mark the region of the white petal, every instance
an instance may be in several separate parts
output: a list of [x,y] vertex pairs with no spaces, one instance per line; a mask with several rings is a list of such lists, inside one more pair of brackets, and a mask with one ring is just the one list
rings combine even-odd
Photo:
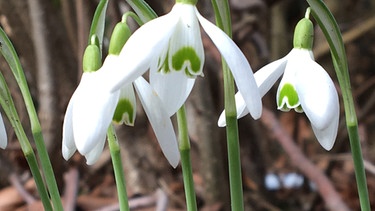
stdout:
[[288,61],[287,59],[289,54],[288,55],[280,59],[270,63],[258,70],[258,71],[254,73],[255,80],[259,88],[260,96],[263,97],[272,87],[284,72],[285,68],[286,65]]
[[150,71],[150,83],[153,88],[159,96],[159,97],[163,104],[165,109],[170,117],[177,112],[181,107],[186,100],[190,93],[194,85],[195,79],[187,77],[184,72],[180,71],[176,72],[174,71],[167,74],[163,74],[158,72]]
[[5,149],[7,145],[7,135],[5,127],[2,116],[0,113],[0,148]]
[[70,159],[73,154],[74,154],[76,150],[75,146],[74,148],[69,148],[65,145],[63,143],[62,148],[62,154],[64,159],[66,160]]
[[140,76],[134,83],[137,92],[144,109],[148,117],[160,146],[165,156],[169,162],[173,167],[177,167],[180,157],[177,142],[176,136],[169,116],[165,110],[162,103],[159,98],[156,92],[152,90],[152,87]]
[[239,90],[244,98],[244,99],[252,117],[256,119],[260,118],[262,110],[262,105],[259,91],[256,83],[254,78],[252,70],[246,58],[238,47],[223,31],[207,20],[203,17],[196,11],[199,20],[202,26],[206,32],[218,49],[228,65],[231,70],[236,83]]
[[120,58],[118,65],[112,72],[110,81],[112,82],[112,91],[117,90],[122,86],[132,82],[146,71],[150,66],[152,62],[156,62],[163,49],[167,47],[170,38],[178,21],[173,12],[155,19],[148,22],[135,31],[133,35],[129,39],[124,46],[119,56]]
[[[246,104],[240,92],[237,92],[235,95],[236,107],[237,119],[239,119],[248,114],[249,112],[246,106]],[[226,125],[225,109],[221,114],[218,121],[218,126],[221,127],[225,127]]]
[[98,142],[97,144],[89,153],[85,154],[86,160],[86,164],[88,165],[92,165],[99,159],[104,147],[105,143],[105,141],[101,141],[103,142]]
[[318,140],[323,147],[328,150],[332,148],[336,137],[339,118],[339,102],[338,95],[333,82],[325,70],[318,64],[312,60],[306,61],[305,69],[298,72],[296,79],[297,82],[296,87],[302,108],[311,122],[314,132]]
[[[287,62],[287,55],[283,58],[275,61],[261,68],[261,69],[254,73],[254,77],[257,85],[259,89],[260,95],[262,97],[269,91],[278,79],[283,73]],[[235,96],[236,103],[237,119],[239,119],[248,114],[249,112],[246,106],[246,104],[240,92],[237,92]],[[225,115],[225,109],[221,114],[218,121],[218,126],[223,128],[226,124]]]
[[322,129],[326,128],[336,114],[339,109],[339,104],[337,92],[335,88],[334,84],[329,76],[323,68],[319,65],[311,60],[310,62],[306,61],[306,65],[304,69],[298,72],[296,76],[296,90],[298,94],[302,108],[314,126],[318,129]]
[[81,81],[76,91],[76,96],[74,100],[73,115],[73,124],[74,138],[78,151],[82,154],[86,154],[90,151],[100,142],[104,142],[107,130],[112,120],[113,114],[119,98],[119,91],[111,93],[106,89],[105,83],[102,80],[100,69],[96,72],[92,73],[84,73]]
[[331,150],[335,142],[335,141],[337,134],[339,119],[339,111],[338,109],[335,115],[329,125],[325,128],[321,130],[318,129],[312,125],[312,128],[317,139],[323,148],[327,150]]
[[[67,147],[68,148],[75,148],[74,138],[73,133],[72,112],[72,111],[74,104],[74,100],[76,91],[75,91],[72,96],[68,104],[66,112],[64,117],[63,126],[62,145]],[[69,159],[64,157],[66,160]]]

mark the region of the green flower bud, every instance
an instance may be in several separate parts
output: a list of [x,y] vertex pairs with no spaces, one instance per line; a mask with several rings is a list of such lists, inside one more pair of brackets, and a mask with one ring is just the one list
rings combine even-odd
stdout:
[[96,35],[93,35],[91,40],[91,44],[86,47],[83,58],[83,72],[93,72],[98,70],[102,65],[100,50],[97,44],[98,42]]
[[131,34],[131,32],[127,24],[123,22],[119,22],[121,23],[116,24],[111,37],[109,47],[109,54],[115,55],[119,55],[124,45],[130,36]]
[[312,50],[314,35],[313,23],[309,19],[309,13],[310,11],[308,7],[305,18],[301,19],[297,24],[295,28],[293,44],[294,48],[301,48],[305,49]]

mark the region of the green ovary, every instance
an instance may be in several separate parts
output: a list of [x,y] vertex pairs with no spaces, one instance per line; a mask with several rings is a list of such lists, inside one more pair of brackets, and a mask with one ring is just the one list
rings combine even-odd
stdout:
[[[123,119],[124,119],[125,124],[129,125],[133,125],[134,123],[134,108],[132,104],[129,100],[125,99],[120,99],[118,103],[114,113],[113,120],[114,121],[118,123],[121,123]],[[124,116],[125,118],[123,118]]]
[[201,74],[201,60],[199,56],[197,54],[194,48],[190,47],[183,47],[177,51],[172,57],[172,68],[176,70],[182,70],[182,68],[186,65],[185,72],[188,76],[198,75]]
[[283,111],[288,111],[292,108],[296,110],[295,111],[299,112],[303,112],[302,108],[300,105],[299,98],[297,93],[293,85],[289,83],[285,83],[287,84],[284,84],[279,93],[279,96],[277,104],[279,109]]

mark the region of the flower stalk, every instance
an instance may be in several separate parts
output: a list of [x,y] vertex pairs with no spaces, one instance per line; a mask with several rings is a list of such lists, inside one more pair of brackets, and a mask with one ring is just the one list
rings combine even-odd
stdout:
[[196,211],[197,209],[196,197],[195,193],[193,177],[192,173],[192,169],[190,153],[190,140],[189,140],[187,123],[185,107],[184,105],[177,111],[177,117],[179,133],[179,149],[181,158],[181,162],[183,177],[185,191],[185,195],[187,207],[187,211]]
[[368,192],[366,177],[363,160],[362,153],[358,131],[358,125],[353,98],[351,90],[350,79],[345,49],[341,33],[337,23],[335,19],[323,1],[311,0],[307,0],[308,4],[310,5],[312,14],[322,30],[329,44],[332,58],[334,66],[340,87],[341,88],[344,105],[346,120],[353,160],[358,192],[360,201],[360,206],[362,211],[369,211],[371,210]]
[[[226,130],[227,136],[228,160],[230,187],[231,205],[231,209],[238,211],[244,210],[243,194],[240,152],[238,130],[237,116],[235,98],[234,80],[226,62],[222,59],[222,65],[224,82],[225,116],[227,125]],[[231,37],[231,22],[229,17],[230,15],[228,1],[225,0],[221,1],[212,0],[212,4],[214,7],[215,16],[217,25],[220,28]]]
[[107,134],[108,140],[108,144],[110,151],[115,178],[118,195],[118,198],[120,206],[120,210],[123,211],[129,211],[130,209],[129,210],[128,198],[126,188],[126,184],[121,157],[120,147],[115,132],[114,126],[111,124],[108,130]]

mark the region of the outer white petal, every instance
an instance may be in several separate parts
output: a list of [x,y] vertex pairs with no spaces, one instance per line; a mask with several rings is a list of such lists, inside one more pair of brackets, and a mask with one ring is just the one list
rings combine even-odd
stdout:
[[98,142],[96,146],[88,153],[84,155],[86,157],[86,161],[87,165],[92,165],[99,159],[104,147],[105,143],[105,141],[101,142]]
[[0,113],[0,148],[5,149],[7,145],[7,135],[5,127],[2,116]]
[[[80,83],[76,91],[76,96],[74,100],[73,115],[73,124],[74,138],[77,149],[82,154],[86,154],[92,150],[99,142],[104,142],[105,140],[107,130],[111,122],[119,97],[119,91],[110,93],[108,89],[107,81],[103,81],[102,75],[107,73],[102,69],[92,73],[84,73]],[[104,63],[103,67],[105,67]]]
[[323,147],[328,150],[332,148],[336,137],[339,118],[339,102],[338,95],[333,82],[325,70],[318,64],[312,60],[308,60],[306,59],[304,63],[306,68],[300,70],[296,75],[296,89],[303,109],[311,123],[318,140]]
[[288,55],[280,59],[270,63],[260,69],[256,72],[254,74],[255,79],[256,83],[259,88],[260,96],[263,97],[272,87],[284,72],[285,68],[286,65],[288,61],[288,56],[291,54],[288,54]]
[[150,71],[150,83],[153,88],[159,96],[159,97],[163,104],[165,109],[170,117],[171,116],[176,113],[179,108],[183,105],[190,93],[194,85],[195,79],[187,77],[183,71],[174,72],[174,71],[167,74],[157,73],[159,72]]
[[[248,108],[247,110],[246,104],[240,92],[237,92],[235,95],[236,107],[237,119],[241,118],[249,113]],[[225,109],[220,115],[218,122],[218,126],[221,127],[225,127],[226,125]]]
[[[259,89],[260,95],[262,97],[268,92],[278,79],[283,73],[285,69],[287,62],[288,55],[280,59],[275,61],[261,68],[261,69],[254,73],[254,77],[257,85]],[[249,113],[248,108],[247,110],[246,104],[240,92],[237,92],[235,96],[236,103],[237,119],[241,118]],[[226,124],[225,115],[225,109],[221,114],[218,121],[218,126],[223,128]]]
[[157,139],[164,154],[167,159],[172,166],[175,167],[177,166],[180,158],[177,142],[176,136],[169,116],[165,110],[162,103],[159,98],[156,92],[152,90],[152,87],[140,76],[134,83],[135,87],[146,114],[148,117],[154,131]]
[[225,60],[232,72],[234,78],[236,82],[238,88],[244,98],[244,99],[252,117],[256,119],[260,118],[262,110],[262,106],[260,94],[254,78],[252,70],[246,58],[236,44],[220,29],[200,15],[198,11],[196,11],[199,20],[203,28],[216,46]]
[[135,31],[133,35],[129,39],[124,46],[119,56],[120,58],[118,65],[112,72],[110,80],[112,82],[111,91],[117,90],[122,86],[132,82],[144,73],[150,67],[151,63],[156,62],[161,53],[167,46],[170,38],[175,29],[178,20],[172,10],[169,14],[168,14],[155,19],[148,22]]
[[63,138],[62,136],[63,141],[63,145],[65,145],[69,148],[74,148],[75,146],[73,132],[72,113],[73,108],[74,104],[74,99],[76,95],[74,94],[77,92],[74,92],[68,104],[66,112],[64,117],[63,126]]
[[327,150],[331,150],[335,142],[335,141],[337,134],[338,127],[339,121],[339,110],[337,110],[337,112],[330,123],[327,127],[321,130],[318,129],[312,125],[312,128],[317,139],[323,148]]

